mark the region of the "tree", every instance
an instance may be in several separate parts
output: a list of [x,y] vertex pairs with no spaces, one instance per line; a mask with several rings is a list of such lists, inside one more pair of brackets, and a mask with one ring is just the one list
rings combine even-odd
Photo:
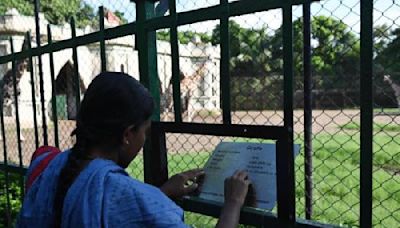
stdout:
[[7,10],[14,8],[16,8],[21,14],[26,15],[33,15],[34,11],[34,7],[32,2],[25,0],[3,0],[1,1],[0,2],[0,15],[4,15]]
[[[354,79],[359,76],[359,49],[360,47],[358,39],[348,26],[344,23],[331,17],[321,16],[314,16],[311,23],[312,55],[311,59],[314,77],[319,78],[315,83],[322,89],[345,88],[358,88],[353,84],[359,81]],[[303,26],[302,17],[293,22],[293,48],[294,54],[295,76],[302,76],[303,60],[302,54],[303,52]],[[282,58],[283,54],[282,43],[282,28],[278,28],[273,38],[272,53],[273,58]],[[283,72],[280,64],[272,70],[278,72]]]
[[115,15],[119,18],[120,18],[122,24],[127,24],[128,22],[128,20],[124,17],[124,13],[117,10],[117,11],[114,12]]
[[[178,32],[178,39],[181,44],[187,44],[193,40],[196,36],[200,37],[200,40],[204,43],[209,43],[211,42],[211,38],[208,34],[191,31],[184,31],[182,32]],[[157,39],[160,40],[166,41],[170,41],[170,32],[166,30],[162,30],[157,32]]]
[[[230,52],[231,56],[237,56],[240,54],[240,50],[241,42],[242,38],[250,34],[244,34],[246,29],[242,28],[238,23],[232,20],[230,20],[228,24],[229,26],[229,30],[230,48]],[[214,29],[213,28],[212,34],[211,41],[213,45],[220,44],[220,26],[218,23]]]
[[[231,59],[230,58],[231,76],[261,76],[271,71],[272,65],[277,64],[278,60],[273,58],[271,51],[271,36],[267,34],[266,28],[254,29],[249,29],[241,27],[237,22],[231,20],[229,23],[230,55]],[[212,32],[211,42],[214,44],[220,44],[220,25],[217,25]]]
[[375,27],[373,32],[374,40],[374,51],[375,56],[377,56],[381,54],[383,50],[385,50],[390,41],[390,29],[388,25],[387,24],[383,24]]
[[[79,27],[83,27],[87,25],[92,25],[95,21],[96,14],[94,12],[93,8],[81,0],[40,0],[40,11],[44,14],[46,19],[52,24],[62,24],[69,21],[72,16],[75,16],[76,20],[76,25]],[[30,16],[34,15],[34,5],[33,0],[2,0],[0,3],[0,14],[4,14],[7,10],[12,8],[16,8],[21,14]]]
[[385,74],[389,74],[396,75],[394,78],[395,81],[398,81],[397,77],[400,73],[400,61],[399,63],[400,55],[400,28],[398,28],[390,32],[389,38],[391,38],[386,41],[386,43],[381,50],[377,55],[375,59],[376,62],[381,72]]
[[[353,82],[357,83],[358,80],[354,80],[359,74],[359,43],[358,39],[348,26],[341,21],[331,17],[321,16],[315,16],[312,21],[312,42],[313,46],[312,55],[312,64],[315,76],[321,78],[316,82],[325,89],[336,88],[349,88],[354,87]],[[244,28],[234,21],[229,21],[229,28],[230,47],[231,63],[231,72],[232,76],[258,76],[283,75],[283,49],[282,28],[277,29],[272,35],[268,34],[265,28],[255,29]],[[302,17],[293,22],[293,44],[294,58],[295,76],[298,77],[302,76],[303,66],[303,26]],[[212,44],[220,44],[220,27],[218,24],[212,33]],[[301,82],[297,87],[301,89]],[[350,76],[351,80],[346,80]],[[295,80],[300,82],[303,80]]]

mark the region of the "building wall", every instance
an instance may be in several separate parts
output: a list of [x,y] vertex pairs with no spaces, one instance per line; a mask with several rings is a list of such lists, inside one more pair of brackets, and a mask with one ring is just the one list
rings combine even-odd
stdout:
[[[204,79],[199,83],[194,97],[190,100],[192,111],[199,109],[220,109],[219,68],[219,64],[220,54],[218,46],[211,46],[211,44],[198,44],[190,43],[186,45],[179,44],[180,56],[180,64],[181,72],[185,75],[192,76],[203,63],[207,70]],[[138,54],[134,47],[134,36],[127,36],[108,41],[106,43],[107,70],[120,72],[122,70],[139,80]],[[24,32],[28,30],[34,31],[34,17],[20,16],[14,11],[0,17],[0,56],[10,54],[10,43],[8,40],[11,35],[14,41],[15,51],[20,51],[24,40]],[[97,43],[89,45],[78,47],[78,58],[79,72],[85,88],[97,74],[101,72],[100,45]],[[19,98],[20,119],[23,127],[30,127],[33,123],[33,117],[32,88],[30,72],[25,72],[19,83],[21,90]],[[172,75],[171,48],[169,42],[161,41],[157,41],[157,63],[162,93],[168,88]],[[49,53],[42,56],[42,65],[44,85],[44,94],[46,106],[46,113],[47,117],[51,117],[51,93],[50,62]],[[73,63],[72,56],[72,49],[68,49],[53,53],[54,61],[55,76],[57,77],[61,69],[68,61]],[[34,80],[36,104],[38,116],[40,118],[40,101],[38,57],[33,57],[34,69]],[[66,39],[70,38],[70,29],[65,25],[63,26],[52,26],[53,36],[53,41]],[[6,72],[11,69],[11,63],[0,65],[0,77],[3,77]],[[84,34],[93,30],[89,28],[82,30],[77,29],[77,34]],[[35,36],[32,33],[32,47],[36,47]],[[46,43],[44,34],[42,37],[42,43]],[[13,115],[13,107],[8,107],[11,109],[10,114]],[[18,23],[18,21],[24,21],[24,25]],[[41,23],[46,23],[44,18]]]

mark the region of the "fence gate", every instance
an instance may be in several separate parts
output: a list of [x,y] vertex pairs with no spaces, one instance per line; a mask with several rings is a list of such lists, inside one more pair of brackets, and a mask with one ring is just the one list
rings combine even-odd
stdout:
[[[3,77],[2,88],[11,81],[14,98],[14,120],[16,133],[7,130],[7,119],[1,111],[1,125],[3,152],[3,159],[0,165],[1,171],[4,175],[4,186],[1,192],[7,196],[3,205],[6,210],[6,225],[12,226],[14,190],[23,193],[24,185],[22,175],[26,170],[25,156],[41,144],[54,144],[60,147],[67,137],[67,130],[61,134],[63,127],[74,122],[58,120],[61,111],[63,119],[73,119],[73,113],[78,108],[84,88],[84,81],[81,77],[82,69],[88,66],[79,62],[81,46],[98,43],[101,71],[107,71],[110,65],[107,61],[108,41],[135,34],[135,46],[139,61],[140,81],[151,91],[158,107],[153,117],[151,136],[145,146],[143,160],[133,165],[144,165],[144,182],[159,186],[175,171],[171,170],[172,165],[178,166],[184,163],[200,166],[194,158],[189,159],[184,155],[167,153],[167,148],[179,143],[180,137],[186,137],[186,143],[192,142],[200,145],[213,144],[214,137],[239,139],[244,138],[255,140],[270,140],[276,142],[277,148],[276,160],[277,168],[277,211],[268,212],[247,208],[243,209],[240,220],[244,224],[264,227],[327,227],[328,225],[311,220],[312,195],[305,194],[306,219],[300,219],[296,214],[296,180],[295,159],[293,154],[294,134],[294,67],[293,7],[302,7],[303,17],[302,57],[304,81],[304,114],[305,176],[311,176],[311,141],[312,106],[311,99],[311,14],[310,7],[314,1],[310,0],[242,0],[236,1],[220,0],[217,5],[177,13],[176,0],[168,0],[168,13],[164,15],[157,14],[155,10],[156,0],[135,0],[136,8],[136,21],[106,29],[104,18],[104,8],[99,9],[99,30],[86,34],[77,34],[73,17],[70,22],[71,28],[71,38],[53,42],[52,29],[48,26],[46,39],[41,32],[39,17],[39,0],[35,0],[36,47],[31,47],[31,33],[26,34],[26,45],[20,53],[12,49],[11,54],[0,57],[0,64],[12,63],[10,74]],[[283,124],[243,124],[232,120],[232,89],[230,41],[230,18],[271,10],[280,10],[282,19],[281,34],[283,77]],[[211,20],[219,23],[220,56],[219,73],[220,104],[222,112],[222,120],[208,123],[197,123],[193,121],[184,121],[182,110],[181,55],[178,27]],[[372,145],[373,135],[372,122],[373,116],[372,97],[373,23],[372,18],[373,0],[362,0],[359,5],[361,16],[360,52],[361,144],[359,185],[360,189],[359,217],[355,224],[364,227],[372,227]],[[157,30],[169,29],[169,36],[172,77],[173,121],[160,121],[161,86],[158,75],[157,42]],[[20,124],[17,84],[21,78],[20,65],[24,61],[30,74],[33,105],[40,102],[40,106],[32,105],[34,125],[30,132],[24,131]],[[176,202],[187,211],[214,217],[219,217],[220,204],[191,197]],[[65,50],[72,50],[72,60],[63,69],[73,75],[71,87],[57,90],[60,76],[56,76],[54,55]],[[45,100],[46,80],[51,81],[51,101],[48,105]],[[16,162],[8,159],[11,149],[19,154]],[[304,183],[307,193],[313,188],[311,180],[306,178]],[[22,144],[29,140],[33,142],[31,148],[23,148]],[[15,175],[19,176],[16,189],[11,179]],[[46,114],[47,105],[51,107],[51,121]],[[63,98],[62,107],[57,107],[59,98]],[[44,57],[49,58],[48,65],[44,65]],[[49,67],[50,75],[45,75],[45,68]],[[43,40],[47,40],[46,45],[40,45]],[[32,135],[31,139],[23,138],[27,135]],[[34,62],[39,63],[36,71]],[[15,41],[10,39],[12,48]],[[120,70],[128,70],[123,65]],[[68,118],[65,113],[68,105]],[[168,138],[176,140],[169,143]],[[5,98],[1,96],[3,106]]]

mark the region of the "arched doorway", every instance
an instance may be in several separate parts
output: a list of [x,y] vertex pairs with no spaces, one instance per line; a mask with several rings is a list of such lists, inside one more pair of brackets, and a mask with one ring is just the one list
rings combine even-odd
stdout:
[[[56,89],[57,111],[57,116],[61,119],[75,120],[77,113],[76,100],[76,96],[74,76],[74,65],[71,61],[67,61],[65,65],[61,69],[57,76],[56,81]],[[79,74],[80,88],[80,93],[83,94],[86,90],[86,88],[80,75]]]

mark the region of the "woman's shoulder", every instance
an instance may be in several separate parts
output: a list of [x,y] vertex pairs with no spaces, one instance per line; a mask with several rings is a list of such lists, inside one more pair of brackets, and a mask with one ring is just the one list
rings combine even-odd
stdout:
[[26,174],[26,191],[28,191],[31,186],[40,175],[44,172],[47,167],[55,157],[61,153],[61,152],[58,148],[50,146],[42,146],[35,150],[36,151],[32,154],[31,161],[31,162]]
[[112,172],[107,176],[106,183],[107,188],[112,189],[114,189],[114,191],[120,191],[135,195],[135,197],[145,197],[147,196],[163,198],[167,198],[160,190],[160,189],[154,186],[147,184],[135,179],[130,176],[125,172]]
[[144,224],[152,224],[158,227],[170,227],[170,225],[176,227],[186,227],[183,222],[183,210],[179,207],[156,187],[142,182],[122,173],[110,173],[107,178],[106,183],[107,188],[105,200],[105,212],[110,216],[105,216],[108,223],[112,224],[115,222],[113,218],[116,213],[127,213],[130,215],[124,216],[124,221],[118,221],[119,224],[123,223],[124,225],[133,224],[138,224],[138,222],[142,222]]

